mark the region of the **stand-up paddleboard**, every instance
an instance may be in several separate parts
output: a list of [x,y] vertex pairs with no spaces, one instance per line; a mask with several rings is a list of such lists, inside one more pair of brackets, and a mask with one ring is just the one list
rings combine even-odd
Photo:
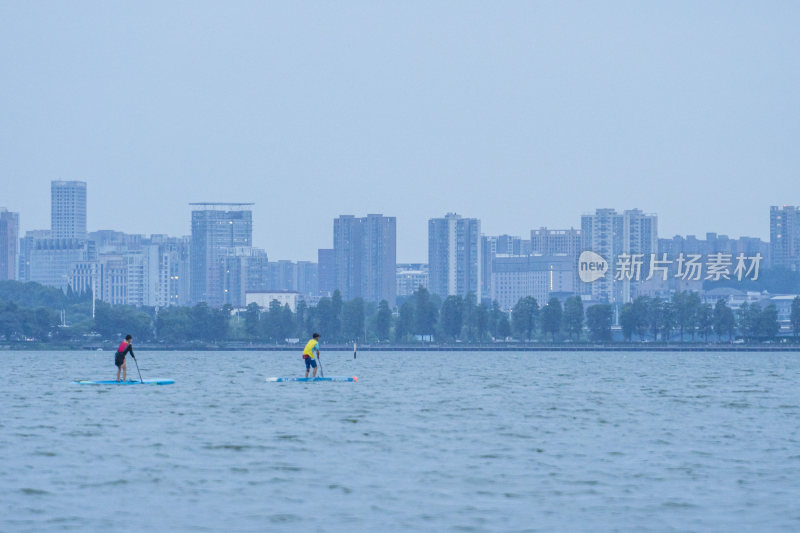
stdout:
[[118,382],[114,380],[101,380],[97,381],[91,380],[81,380],[73,381],[72,384],[87,385],[167,385],[174,384],[174,380],[170,379],[150,379],[141,381],[137,380],[120,381]]
[[332,376],[330,377],[318,377],[314,378],[298,377],[267,377],[266,382],[358,382],[358,376]]

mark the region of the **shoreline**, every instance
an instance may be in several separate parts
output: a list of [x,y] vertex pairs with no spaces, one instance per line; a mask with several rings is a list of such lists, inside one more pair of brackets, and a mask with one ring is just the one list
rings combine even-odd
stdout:
[[[800,344],[771,345],[747,344],[664,344],[658,343],[624,344],[536,344],[473,345],[426,344],[422,345],[359,345],[356,352],[739,352],[743,353],[762,352],[800,352]],[[135,349],[145,351],[203,351],[212,352],[235,351],[270,352],[302,351],[302,346],[298,345],[162,345],[138,344]],[[40,344],[21,344],[20,345],[0,344],[0,351],[94,351],[111,352],[115,348],[98,345],[71,346]],[[330,345],[324,347],[323,352],[353,352],[353,345]]]

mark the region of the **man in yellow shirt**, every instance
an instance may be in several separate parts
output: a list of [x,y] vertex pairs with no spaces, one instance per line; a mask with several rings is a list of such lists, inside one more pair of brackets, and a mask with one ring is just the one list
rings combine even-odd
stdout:
[[319,355],[319,342],[318,340],[320,336],[318,333],[314,333],[312,337],[305,346],[302,356],[306,366],[305,378],[307,378],[309,374],[309,370],[313,367],[312,379],[316,377],[317,369],[317,362],[315,359],[314,352],[316,351],[317,358]]

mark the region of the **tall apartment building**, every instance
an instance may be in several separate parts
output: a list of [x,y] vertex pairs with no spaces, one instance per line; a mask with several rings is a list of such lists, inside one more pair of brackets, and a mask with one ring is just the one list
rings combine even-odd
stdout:
[[472,218],[464,218],[454,213],[449,213],[443,218],[430,219],[428,225],[429,291],[444,298],[450,295],[465,296],[469,291],[474,293],[478,301],[482,300],[481,251],[480,220]]
[[270,264],[267,253],[262,249],[252,247],[250,256],[247,262],[247,268],[246,291],[259,291],[268,290],[270,286],[270,272],[269,268]]
[[357,218],[352,215],[343,215],[334,220],[334,266],[335,288],[339,289],[345,301],[360,297],[367,301],[378,302],[384,299],[393,307],[396,299],[396,217],[386,217],[380,214],[369,214],[365,217]]
[[566,255],[534,255],[499,255],[495,257],[493,266],[491,299],[498,302],[501,309],[505,311],[510,311],[522,297],[532,296],[536,298],[540,306],[546,305],[552,295],[559,293],[563,294],[575,292],[575,265],[570,257]]
[[197,208],[192,211],[192,227],[190,257],[191,270],[190,277],[192,303],[204,302],[213,307],[219,307],[225,303],[225,262],[231,248],[248,248],[252,246],[252,212],[249,208],[253,203],[193,203]]
[[668,259],[673,259],[682,254],[698,254],[704,257],[714,253],[723,253],[730,254],[735,257],[741,253],[748,257],[753,257],[760,253],[764,261],[763,265],[767,265],[767,260],[771,255],[769,243],[763,241],[759,238],[749,237],[732,238],[726,235],[708,232],[705,239],[699,239],[693,235],[681,236],[677,235],[669,239],[659,237],[658,254],[667,254]]
[[310,261],[297,261],[296,266],[296,290],[301,298],[307,298],[318,295],[319,291],[318,278],[318,264]]
[[336,288],[335,257],[333,249],[318,249],[318,272],[317,276],[318,282],[318,294],[323,297],[332,295]]
[[800,270],[800,206],[770,206],[770,253],[771,265],[796,271]]
[[583,243],[581,230],[572,228],[563,230],[549,229],[546,226],[530,232],[531,250],[532,254],[551,255],[556,254],[574,257],[576,261],[582,250]]
[[18,261],[19,265],[17,279],[24,282],[31,281],[31,255],[35,241],[50,238],[50,230],[30,230],[26,232],[24,237],[20,238],[19,251],[19,257]]
[[0,208],[0,281],[5,280],[13,280],[17,278],[17,269],[19,250],[19,217],[18,213],[11,212],[4,208]]
[[396,273],[396,293],[398,297],[403,296],[410,296],[421,287],[427,288],[428,284],[428,268],[427,264],[421,263],[412,263],[410,264],[397,264]]
[[493,262],[498,253],[498,237],[482,235],[481,240],[481,293],[483,300],[490,300],[492,293],[492,282]]
[[70,286],[71,276],[76,263],[95,260],[96,256],[86,240],[62,238],[47,238],[43,239],[34,239],[30,244],[30,248],[26,250],[27,278],[22,281],[36,282],[46,286],[56,287],[66,292]]
[[94,260],[81,261],[74,264],[70,277],[70,285],[73,291],[79,292],[94,291],[96,299],[112,304],[120,304],[136,306],[163,307],[174,305],[189,305],[189,237],[174,238],[163,235],[153,235],[149,238],[142,235],[128,235],[115,232],[113,244],[101,241],[101,251]]
[[602,256],[609,264],[609,269],[605,276],[589,284],[582,292],[591,295],[594,300],[622,303],[630,302],[635,296],[630,279],[615,280],[617,273],[617,260],[621,254],[642,254],[645,264],[642,271],[646,273],[646,266],[649,262],[650,254],[658,252],[657,218],[656,214],[646,214],[637,209],[627,210],[620,214],[613,209],[597,209],[594,215],[582,215],[581,220],[581,229],[584,250],[590,250]]
[[65,291],[70,287],[71,274],[76,263],[83,261],[92,261],[96,259],[96,249],[93,242],[87,241],[86,222],[86,183],[78,181],[51,181],[51,229],[47,231],[38,231],[28,232],[20,244],[19,274],[22,281],[33,281],[48,286],[57,287]]
[[51,181],[51,226],[52,238],[59,239],[74,239],[85,240],[87,236],[87,183],[80,181]]

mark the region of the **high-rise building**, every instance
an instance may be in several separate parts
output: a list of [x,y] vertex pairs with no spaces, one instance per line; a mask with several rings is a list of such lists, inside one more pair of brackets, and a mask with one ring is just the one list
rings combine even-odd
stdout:
[[20,279],[60,288],[65,291],[71,286],[72,273],[76,263],[84,261],[93,261],[97,258],[94,243],[87,240],[86,223],[86,183],[78,181],[52,181],[51,186],[51,231],[42,231],[28,232],[21,242],[21,251],[19,265]]
[[374,302],[387,301],[390,307],[394,307],[396,300],[396,217],[386,217],[380,214],[369,214],[363,219],[362,242],[362,261],[361,296],[365,301]]
[[318,294],[323,297],[332,295],[336,287],[335,264],[335,257],[333,249],[318,249],[318,261],[317,265],[318,271],[317,280],[318,278]]
[[318,286],[318,264],[313,262],[305,261],[298,261],[296,264],[297,273],[296,280],[297,278],[296,289],[301,298],[305,299],[317,295],[319,291]]
[[582,250],[582,237],[581,230],[572,228],[563,230],[556,230],[542,227],[537,230],[531,230],[530,234],[531,240],[531,253],[544,255],[559,254],[575,257],[576,261]]
[[639,278],[644,281],[651,254],[658,252],[657,219],[656,214],[646,214],[637,209],[627,210],[620,214],[613,209],[597,209],[594,215],[582,215],[581,220],[581,231],[583,239],[583,249],[592,251],[600,255],[608,262],[609,266],[605,276],[589,284],[584,289],[584,294],[590,294],[594,300],[622,303],[630,302],[635,296],[632,292],[631,279],[615,280],[617,273],[617,260],[621,254],[641,254],[643,263],[642,270],[645,275]]
[[163,235],[152,235],[149,239],[141,235],[117,234],[114,243],[100,241],[101,251],[94,260],[79,261],[73,264],[70,285],[73,291],[80,293],[93,291],[97,299],[112,304],[122,304],[135,306],[164,307],[174,305],[189,305],[189,237],[176,238]]
[[566,294],[575,292],[575,264],[567,254],[559,255],[497,255],[493,262],[492,287],[491,299],[497,302],[502,310],[510,311],[522,297],[532,296],[536,298],[540,306],[544,306],[549,300],[551,296],[557,293]]
[[473,218],[464,218],[454,213],[449,213],[443,218],[430,219],[428,225],[429,291],[444,298],[450,295],[464,296],[470,292],[475,294],[477,301],[482,301],[480,220]]
[[770,245],[759,238],[749,237],[732,238],[726,235],[708,232],[705,239],[699,239],[694,235],[681,236],[677,235],[669,239],[659,237],[658,254],[667,254],[668,259],[673,259],[682,254],[698,254],[704,257],[716,253],[730,254],[734,257],[741,253],[748,257],[753,257],[760,253],[765,262],[770,255]]
[[246,291],[259,291],[268,290],[270,286],[270,277],[268,254],[262,249],[252,247],[250,256],[247,261],[247,280]]
[[85,240],[87,236],[87,187],[86,182],[78,181],[51,181],[51,227],[52,237],[56,239],[74,239]]
[[31,281],[31,253],[34,247],[34,243],[38,240],[45,239],[50,237],[50,230],[30,230],[26,232],[24,237],[20,238],[19,257],[18,280],[25,282]]
[[398,297],[404,296],[405,297],[410,296],[421,287],[427,288],[428,284],[428,265],[423,263],[411,263],[409,264],[397,264],[396,273],[396,280],[397,286],[396,293]]
[[489,236],[481,235],[481,292],[483,300],[491,300],[492,290],[492,273],[493,261],[497,255],[498,241],[498,237],[494,236]]
[[334,220],[334,266],[335,288],[339,289],[345,301],[360,297],[367,301],[378,302],[384,299],[393,307],[396,299],[396,217],[386,217],[380,214],[368,214],[365,218],[357,218],[352,215],[343,215]]
[[56,287],[66,292],[70,286],[71,277],[75,264],[82,261],[91,261],[95,259],[88,245],[88,241],[79,239],[65,239],[47,238],[43,239],[34,239],[30,244],[30,249],[26,250],[26,260],[28,264],[26,281],[36,282],[46,286]]
[[800,206],[770,206],[770,231],[771,265],[796,271],[800,270]]
[[11,212],[4,208],[0,208],[0,281],[5,280],[13,280],[17,278],[17,268],[19,248],[19,217],[18,213]]
[[195,303],[204,302],[213,307],[219,307],[225,303],[225,257],[229,256],[230,248],[248,248],[252,246],[252,212],[249,208],[253,203],[193,203],[197,208],[192,211],[192,229],[190,259],[191,269],[190,277],[192,301]]
[[363,265],[361,260],[363,243],[362,232],[362,219],[351,215],[340,215],[334,222],[333,248],[334,254],[334,266],[335,288],[339,290],[343,300],[347,301],[360,296],[361,280],[362,274],[361,269]]
[[186,236],[181,237],[151,236],[151,243],[159,245],[159,287],[157,305],[162,307],[175,305],[184,306],[191,304],[190,293],[190,237]]

